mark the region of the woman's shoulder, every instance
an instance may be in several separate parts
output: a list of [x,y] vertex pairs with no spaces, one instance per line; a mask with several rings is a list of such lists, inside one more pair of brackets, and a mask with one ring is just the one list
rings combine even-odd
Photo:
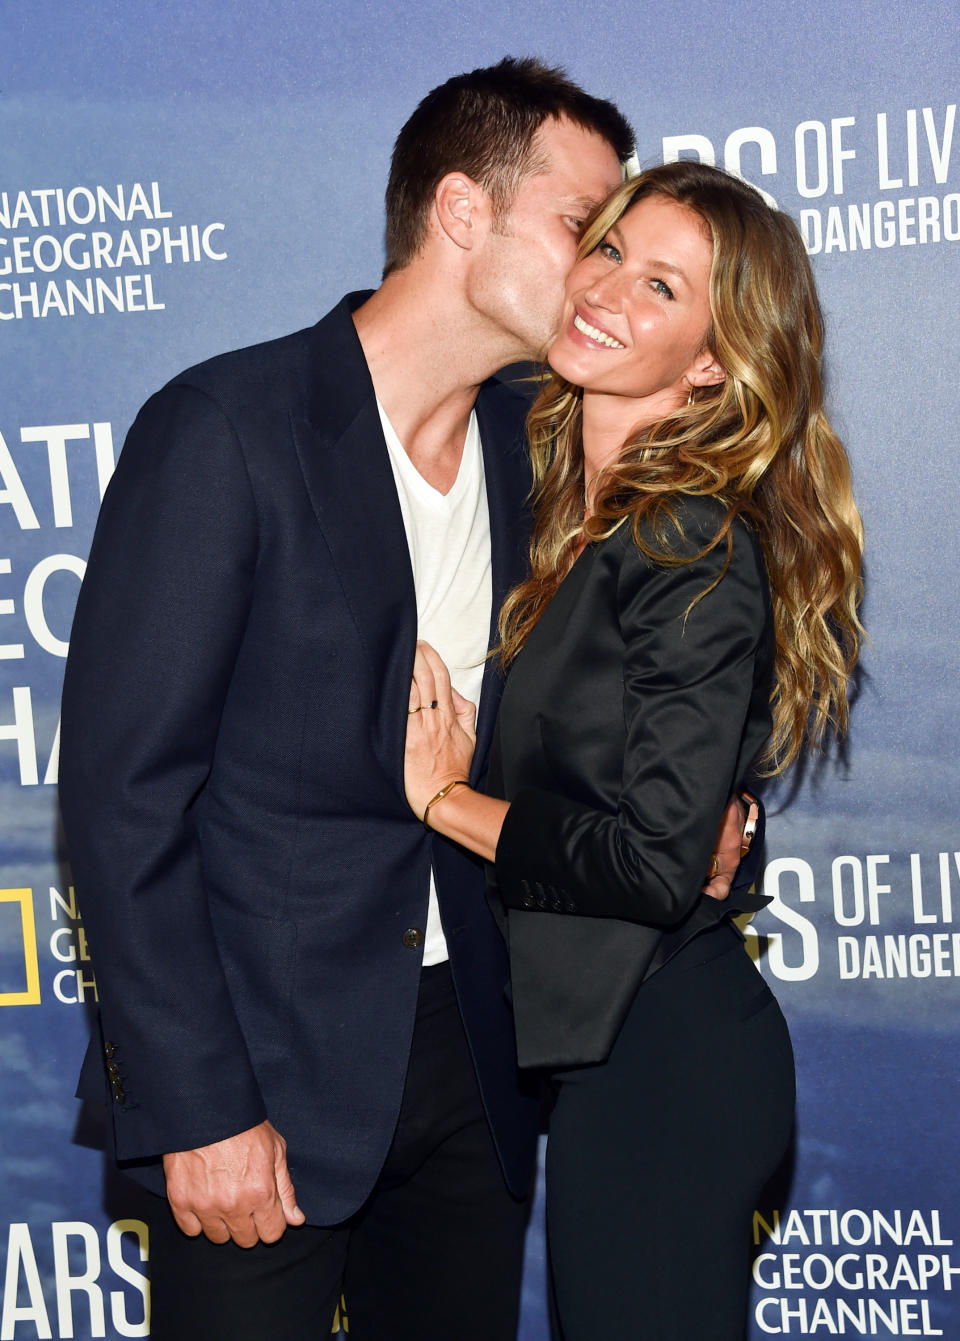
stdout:
[[699,620],[712,618],[710,613],[731,608],[749,610],[749,623],[759,633],[771,618],[771,597],[768,575],[757,533],[745,518],[734,517],[723,535],[728,508],[713,496],[678,496],[671,500],[670,516],[657,523],[644,516],[636,528],[630,517],[603,543],[609,546],[607,564],[609,578],[616,590],[616,602],[621,611],[634,609],[637,603],[666,617],[677,615],[686,620],[695,609]]
[[[763,566],[762,553],[755,527],[740,514],[735,514],[727,528],[728,506],[715,496],[679,494],[666,499],[662,508],[653,513],[645,513],[636,520],[628,516],[610,538],[620,550],[624,558],[655,565],[660,555],[666,564],[695,560],[701,557],[709,562],[709,555],[717,554],[724,563],[729,550],[731,562],[752,562]],[[729,533],[729,546],[723,533],[726,527]]]

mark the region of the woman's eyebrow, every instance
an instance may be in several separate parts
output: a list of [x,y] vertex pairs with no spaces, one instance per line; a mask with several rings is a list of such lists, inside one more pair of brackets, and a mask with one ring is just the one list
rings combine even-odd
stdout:
[[[668,273],[688,283],[686,272],[674,262],[655,258],[649,258],[644,263],[645,268]],[[612,237],[616,242],[619,250],[626,252],[626,248],[622,234],[617,225],[613,224],[608,231],[608,236]]]
[[686,275],[683,269],[671,262],[652,258],[646,263],[649,268],[667,272],[681,279],[686,280]]

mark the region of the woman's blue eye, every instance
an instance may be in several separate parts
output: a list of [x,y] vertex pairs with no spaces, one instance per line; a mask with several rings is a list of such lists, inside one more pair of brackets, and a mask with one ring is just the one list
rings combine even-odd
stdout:
[[665,282],[659,279],[654,279],[652,283],[657,292],[668,299],[673,300],[674,296],[673,292]]
[[617,248],[607,241],[603,241],[598,245],[598,250],[609,259],[618,265],[622,260],[621,255]]

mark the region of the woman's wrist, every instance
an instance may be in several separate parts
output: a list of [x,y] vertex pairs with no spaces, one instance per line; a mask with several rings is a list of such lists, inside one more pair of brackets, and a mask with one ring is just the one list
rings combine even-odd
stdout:
[[427,829],[433,827],[429,822],[429,816],[432,808],[445,798],[454,788],[470,786],[466,778],[452,780],[439,789],[431,799],[425,805],[422,816],[422,822]]
[[488,861],[493,861],[500,832],[508,807],[507,803],[475,791],[468,786],[456,786],[430,812],[430,829],[454,841]]

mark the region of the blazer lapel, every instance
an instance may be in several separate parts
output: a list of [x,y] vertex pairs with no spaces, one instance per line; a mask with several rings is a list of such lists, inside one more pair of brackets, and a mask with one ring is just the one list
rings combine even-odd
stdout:
[[404,525],[369,373],[350,313],[368,294],[350,294],[313,328],[314,342],[308,375],[312,380],[304,416],[291,416],[293,434],[306,487],[358,631],[370,659],[376,699],[374,747],[402,793],[402,765],[407,701],[416,641],[416,599]]
[[[416,598],[405,530],[371,380],[350,314],[369,294],[359,293],[348,296],[313,328],[305,414],[291,414],[291,426],[306,487],[375,677],[377,700],[375,748],[402,793],[402,765],[407,701],[417,633]],[[491,537],[492,607],[489,646],[496,645],[498,611],[507,592],[526,572],[530,522],[527,500],[531,473],[523,431],[525,400],[505,384],[492,379],[482,386],[476,405],[483,452]],[[483,774],[503,682],[494,658],[484,668],[472,781]]]
[[[489,647],[496,646],[498,639],[497,627],[500,608],[507,593],[527,572],[531,518],[528,504],[531,476],[524,429],[526,404],[523,398],[504,383],[491,379],[481,388],[476,406],[483,453],[491,542],[492,605]],[[504,680],[497,659],[492,657],[485,664],[477,726],[477,744],[470,781],[476,783],[484,773]]]

